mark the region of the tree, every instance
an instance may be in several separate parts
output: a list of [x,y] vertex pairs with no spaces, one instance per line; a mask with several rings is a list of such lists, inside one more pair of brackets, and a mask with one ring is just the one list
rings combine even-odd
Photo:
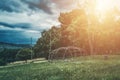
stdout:
[[61,22],[61,27],[59,28],[54,26],[50,29],[47,31],[43,31],[41,35],[42,35],[37,42],[38,43],[34,46],[35,56],[38,57],[44,57],[48,58],[48,56],[49,52],[53,50],[61,47],[74,46],[81,48],[87,49],[87,51],[89,51],[88,40],[87,35],[88,37],[87,32],[87,17],[84,11],[85,10],[79,9],[78,10],[74,10],[68,13],[61,13],[59,18],[60,24]]
[[51,50],[53,50],[59,47],[60,47],[61,43],[60,45],[60,39],[61,33],[60,28],[53,26],[52,28],[47,31],[43,31],[41,34],[41,38],[38,39],[37,43],[34,47],[35,57],[46,57],[44,58],[48,59],[48,56]]
[[3,66],[7,64],[7,63],[2,57],[0,60],[0,66]]
[[16,55],[19,50],[20,49],[6,49],[6,48],[0,52],[0,62],[2,66],[3,62],[5,64],[16,61],[16,58],[15,60]]
[[[59,28],[55,27],[53,27],[47,31],[42,32],[42,36],[41,37],[37,42],[37,43],[34,48],[35,52],[44,55],[47,59],[48,57],[49,52],[55,49],[62,47],[66,47],[71,46],[78,47],[84,49],[87,54],[91,54],[92,55],[102,53],[102,54],[107,53],[120,52],[120,46],[119,42],[120,38],[120,31],[119,33],[120,27],[120,19],[118,16],[118,12],[119,11],[115,12],[111,10],[109,13],[109,14],[110,15],[106,14],[103,21],[100,21],[100,19],[94,12],[94,7],[92,11],[89,11],[89,16],[86,11],[92,9],[92,7],[89,9],[77,9],[70,12],[64,13],[60,13],[60,15],[58,19],[61,24]],[[117,17],[118,19],[115,18]]]
[[21,60],[25,60],[27,63],[27,59],[31,59],[32,53],[31,55],[32,51],[33,50],[26,48],[28,49],[22,49],[17,53],[16,58],[16,59]]
[[61,40],[60,40],[62,43],[62,47],[70,46],[74,46],[82,48],[86,48],[87,51],[89,51],[88,38],[87,30],[88,26],[87,28],[88,25],[87,16],[84,10],[82,9],[77,9],[75,10],[74,10],[68,13],[64,13],[60,15],[59,20],[61,24]]

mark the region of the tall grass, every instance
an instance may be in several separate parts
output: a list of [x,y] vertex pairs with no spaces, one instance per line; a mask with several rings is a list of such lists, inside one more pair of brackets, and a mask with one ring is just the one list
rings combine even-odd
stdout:
[[61,60],[57,61],[53,61],[52,63],[47,62],[37,63],[33,63],[21,65],[12,66],[2,67],[0,69],[0,80],[120,80],[120,56],[109,56],[109,57],[106,61],[103,56],[93,56],[91,57],[87,57],[73,58],[71,61],[70,59],[65,61]]

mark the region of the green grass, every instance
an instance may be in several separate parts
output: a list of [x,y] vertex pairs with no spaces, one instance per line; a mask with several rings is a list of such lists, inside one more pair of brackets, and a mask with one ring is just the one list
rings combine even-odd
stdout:
[[4,67],[0,67],[0,80],[120,80],[120,56],[109,56],[109,57],[106,61],[103,56],[90,56],[88,57],[84,57],[76,58],[69,60],[65,61],[61,60],[57,61],[53,61],[52,63],[46,62],[38,63],[34,63],[18,65],[12,65],[14,66],[9,65]]

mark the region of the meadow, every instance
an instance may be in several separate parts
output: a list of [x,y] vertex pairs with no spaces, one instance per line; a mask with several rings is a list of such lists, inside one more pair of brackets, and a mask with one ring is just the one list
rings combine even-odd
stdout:
[[1,66],[0,69],[0,80],[120,80],[120,56],[118,55],[111,55],[113,56],[108,56],[108,58],[106,58],[103,56],[88,56],[75,58],[63,60],[55,60],[51,62],[46,61],[30,63],[13,64],[9,64],[6,66]]

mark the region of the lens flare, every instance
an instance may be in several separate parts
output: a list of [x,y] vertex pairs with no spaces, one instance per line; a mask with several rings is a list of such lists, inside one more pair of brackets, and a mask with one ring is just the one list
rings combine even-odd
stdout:
[[96,3],[96,10],[98,13],[102,13],[102,14],[107,12],[109,10],[113,8],[114,6],[114,1],[112,0],[97,0]]

